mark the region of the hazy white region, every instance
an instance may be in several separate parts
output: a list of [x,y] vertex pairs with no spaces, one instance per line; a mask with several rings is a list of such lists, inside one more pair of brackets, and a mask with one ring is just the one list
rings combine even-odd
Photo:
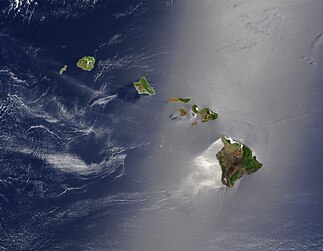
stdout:
[[234,140],[230,137],[225,137],[226,139],[230,141],[231,144],[239,144],[242,149],[243,145],[240,143]]
[[63,171],[70,172],[76,172],[82,174],[93,172],[97,171],[100,167],[96,164],[87,165],[85,162],[75,155],[69,154],[44,154],[43,157],[48,163]]
[[[37,157],[41,159],[51,165],[55,168],[61,171],[69,173],[74,173],[80,175],[87,175],[99,172],[106,168],[105,173],[110,174],[117,170],[120,167],[124,169],[124,165],[124,161],[127,155],[125,152],[128,148],[132,149],[139,146],[130,146],[129,148],[119,147],[113,147],[108,155],[112,157],[105,159],[99,163],[94,163],[88,164],[83,161],[80,157],[74,154],[64,153],[44,153],[36,152],[31,149],[27,148],[18,150],[22,153],[27,154],[32,154]],[[124,173],[123,169],[122,176]]]
[[218,139],[203,152],[193,160],[192,165],[191,172],[183,182],[180,187],[179,192],[180,194],[189,195],[195,195],[203,190],[207,189],[216,190],[224,187],[221,181],[221,169],[218,162],[216,158],[216,153],[222,149],[223,145],[221,139]]
[[100,105],[104,105],[104,106],[113,100],[117,97],[117,94],[116,94],[114,95],[113,95],[101,98],[96,100],[89,106],[93,107],[92,106]]
[[15,0],[11,3],[11,7],[15,10],[21,11],[20,10],[21,6],[24,4],[28,5],[32,3],[34,1],[32,0]]

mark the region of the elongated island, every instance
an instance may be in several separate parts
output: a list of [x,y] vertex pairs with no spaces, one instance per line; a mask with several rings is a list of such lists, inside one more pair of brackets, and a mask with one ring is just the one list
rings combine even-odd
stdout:
[[59,72],[61,76],[67,69],[67,65],[64,65],[60,70]]
[[133,82],[134,86],[136,89],[138,93],[138,94],[142,94],[151,96],[156,95],[156,93],[153,87],[149,84],[148,80],[144,77],[141,77],[139,81],[137,82]]

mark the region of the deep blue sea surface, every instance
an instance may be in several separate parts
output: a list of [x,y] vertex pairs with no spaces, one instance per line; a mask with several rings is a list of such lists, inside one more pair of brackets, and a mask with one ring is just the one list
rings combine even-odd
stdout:
[[[24,2],[16,8],[13,2],[5,2],[1,3],[1,32],[0,36],[1,60],[0,80],[1,86],[1,144],[0,205],[1,209],[0,240],[0,250],[60,250],[70,248],[87,250],[91,248],[91,239],[108,225],[111,242],[119,240],[121,234],[116,227],[125,213],[128,218],[140,203],[144,203],[139,196],[127,194],[144,190],[145,184],[134,181],[139,150],[142,154],[148,154],[151,135],[154,131],[154,124],[143,126],[142,122],[153,119],[153,111],[146,112],[146,106],[150,106],[150,98],[143,107],[136,106],[136,100],[140,98],[131,84],[145,74],[153,83],[162,79],[162,61],[166,54],[163,48],[164,39],[158,33],[157,27],[165,21],[164,12],[169,11],[170,6],[164,1],[101,1],[97,2],[76,1],[72,4],[64,1],[40,1],[29,4]],[[91,72],[84,72],[76,66],[77,60],[85,55],[93,55],[97,62],[95,70]],[[63,75],[59,75],[59,69],[66,64],[69,68]]]

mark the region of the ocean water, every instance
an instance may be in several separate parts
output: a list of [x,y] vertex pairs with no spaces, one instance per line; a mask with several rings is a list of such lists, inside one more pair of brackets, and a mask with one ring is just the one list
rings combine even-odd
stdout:
[[[9,1],[1,2],[0,61],[0,147],[0,250],[269,250],[319,250],[323,248],[321,160],[322,122],[322,75],[321,68],[323,52],[322,2],[318,0],[274,1],[167,0],[163,1],[91,1],[87,0],[69,1]],[[221,172],[214,154],[222,147],[219,140],[221,132],[250,146],[264,166],[256,173],[242,179],[231,189],[224,187],[220,182]],[[188,121],[170,120],[169,115],[182,105],[166,103],[170,96],[191,97],[194,103],[209,107],[220,114],[218,120],[194,126]],[[157,92],[157,96],[139,96],[131,84],[142,76],[146,76]],[[85,55],[93,55],[96,59],[96,65],[92,72],[84,72],[76,67],[76,61]],[[65,64],[69,67],[62,76],[58,70]]]

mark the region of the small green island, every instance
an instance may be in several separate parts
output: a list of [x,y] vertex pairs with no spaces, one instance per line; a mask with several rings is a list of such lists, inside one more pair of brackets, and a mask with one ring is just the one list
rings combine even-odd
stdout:
[[83,58],[79,59],[77,63],[77,67],[78,67],[85,71],[90,71],[94,68],[95,62],[95,58],[91,56],[84,56]]
[[64,65],[60,70],[59,72],[61,76],[67,69],[67,65]]
[[134,86],[136,89],[138,93],[138,94],[142,94],[151,96],[156,95],[156,93],[152,86],[150,85],[148,81],[145,77],[141,77],[139,81],[137,82],[133,82]]
[[193,110],[191,111],[195,114],[199,114],[200,110],[198,106],[195,104],[194,104],[191,109]]
[[255,156],[253,156],[251,149],[245,145],[230,138],[222,134],[221,139],[224,145],[224,147],[215,155],[218,160],[222,171],[222,176],[221,180],[223,184],[229,187],[233,187],[236,181],[246,175],[249,175],[255,172],[261,168],[262,164],[258,162]]
[[195,104],[194,104],[191,109],[194,114],[196,114],[200,115],[201,118],[201,122],[207,122],[211,120],[214,120],[218,118],[218,114],[211,110],[212,109],[206,108],[201,109]]
[[214,120],[218,118],[218,114],[214,112],[208,108],[204,108],[200,111],[201,121],[202,122],[207,122],[211,120]]
[[174,97],[170,97],[168,100],[168,102],[173,103],[181,103],[185,104],[189,103],[191,99],[190,98]]

